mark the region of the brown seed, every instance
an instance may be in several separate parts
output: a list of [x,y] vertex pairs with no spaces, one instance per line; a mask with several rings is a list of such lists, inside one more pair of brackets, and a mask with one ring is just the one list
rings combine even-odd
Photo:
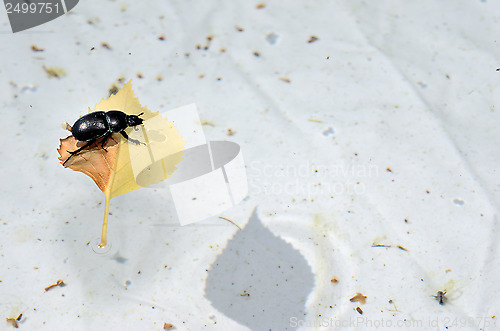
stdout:
[[165,330],[170,330],[175,328],[176,327],[172,324],[170,323],[166,323],[165,321],[163,328]]

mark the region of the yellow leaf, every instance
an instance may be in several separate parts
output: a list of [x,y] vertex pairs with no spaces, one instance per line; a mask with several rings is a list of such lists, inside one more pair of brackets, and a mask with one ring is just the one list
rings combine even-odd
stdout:
[[[112,95],[107,99],[103,99],[95,106],[93,111],[121,110],[130,115],[137,115],[144,113],[141,117],[142,119],[147,120],[159,114],[157,113],[151,113],[146,106],[142,107],[138,99],[134,94],[131,87],[131,81],[128,81],[116,94]],[[109,186],[105,189],[109,190],[110,198],[130,192],[141,187],[136,184],[130,166],[130,156],[127,148],[118,148],[118,151],[116,159],[116,165],[113,178],[111,175]],[[120,143],[127,143],[125,139],[120,136]],[[128,134],[133,128],[129,128],[125,130]]]
[[[98,103],[92,111],[89,107],[89,112],[98,111],[120,110],[129,115],[139,115],[145,122],[139,127],[135,128],[129,127],[125,131],[129,137],[140,137],[141,144],[135,145],[117,133],[101,138],[90,144],[76,140],[72,135],[62,140],[58,151],[60,155],[59,159],[63,165],[77,171],[82,172],[92,178],[105,195],[105,210],[100,247],[106,246],[107,221],[109,212],[109,201],[113,197],[130,192],[141,187],[164,180],[174,172],[178,163],[182,160],[183,151],[185,143],[173,123],[142,106],[133,92],[130,80],[121,90]],[[70,152],[78,149],[85,146],[79,153],[73,156]],[[137,184],[139,177],[141,185]]]

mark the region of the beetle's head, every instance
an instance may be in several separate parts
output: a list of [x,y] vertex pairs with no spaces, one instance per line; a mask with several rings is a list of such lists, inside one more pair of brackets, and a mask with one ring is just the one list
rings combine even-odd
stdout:
[[145,113],[141,113],[138,115],[127,115],[126,117],[127,125],[130,126],[134,126],[141,125],[143,122],[143,118],[142,120],[139,116],[143,115]]

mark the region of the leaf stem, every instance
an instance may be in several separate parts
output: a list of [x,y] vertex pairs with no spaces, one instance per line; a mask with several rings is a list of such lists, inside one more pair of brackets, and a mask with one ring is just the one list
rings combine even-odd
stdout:
[[107,230],[109,211],[109,204],[111,195],[108,193],[109,194],[105,194],[105,207],[102,231],[101,241],[98,247],[101,248],[105,247],[107,244]]
[[102,230],[101,241],[98,247],[101,248],[105,247],[107,244],[107,230],[109,211],[109,205],[112,194],[115,176],[119,158],[121,147],[122,147],[123,137],[120,136],[118,143],[119,145],[117,150],[116,159],[114,166],[111,172],[109,183],[106,188],[103,192],[105,196],[105,211]]

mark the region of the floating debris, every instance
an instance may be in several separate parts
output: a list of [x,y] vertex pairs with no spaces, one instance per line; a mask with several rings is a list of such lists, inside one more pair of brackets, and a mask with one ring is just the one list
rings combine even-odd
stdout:
[[63,280],[56,280],[58,281],[54,284],[50,285],[46,287],[45,286],[45,291],[47,291],[54,287],[58,286],[63,287],[66,285]]
[[42,48],[40,48],[35,45],[32,45],[31,48],[32,51],[37,52],[42,52],[45,50]]
[[446,296],[445,296],[447,292],[445,290],[443,291],[439,291],[438,290],[437,295],[433,295],[433,297],[437,300],[440,305],[444,305],[447,300]]
[[312,43],[320,39],[316,36],[312,35],[308,41],[306,42],[311,43]]
[[66,74],[65,70],[61,68],[57,67],[47,67],[43,66],[43,68],[48,75],[49,78],[55,77],[56,78],[61,78],[65,76]]
[[360,302],[361,304],[365,304],[367,296],[365,296],[361,293],[358,292],[355,296],[350,299],[351,302]]
[[21,321],[22,317],[23,314],[21,312],[18,317],[14,319],[15,318],[6,318],[6,322],[10,324],[15,328],[17,328],[19,327],[18,322]]
[[101,46],[109,50],[113,49],[109,46],[110,45],[105,42],[103,42],[102,41]]
[[165,321],[163,328],[165,330],[170,330],[175,329],[175,326],[173,324],[169,323],[166,323]]

